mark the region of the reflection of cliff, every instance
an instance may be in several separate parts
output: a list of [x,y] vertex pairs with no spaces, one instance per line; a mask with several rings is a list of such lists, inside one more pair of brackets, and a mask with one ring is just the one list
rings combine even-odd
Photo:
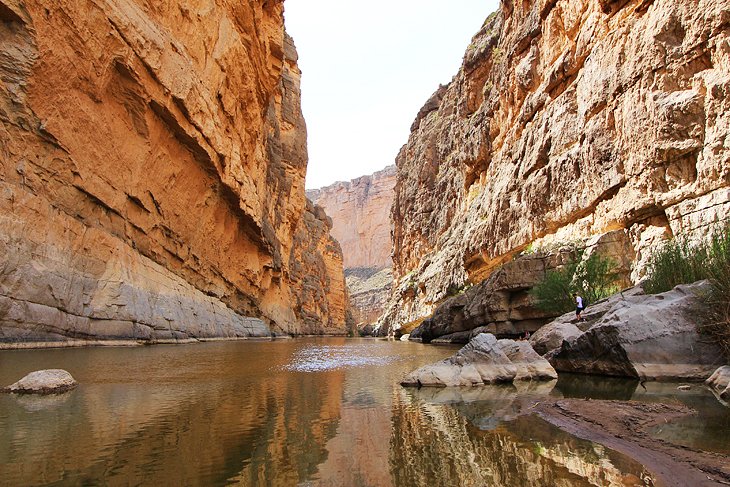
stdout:
[[[133,371],[120,362],[109,365],[117,371],[127,370],[127,376],[120,375],[119,383],[82,386],[67,395],[63,403],[36,411],[39,398],[27,398],[19,405],[14,397],[0,396],[0,424],[24,424],[22,437],[17,429],[0,427],[0,456],[4,482],[15,485],[36,485],[38,477],[48,484],[98,484],[101,478],[112,484],[143,481],[148,485],[223,485],[227,480],[243,485],[294,485],[310,477],[327,455],[324,445],[337,432],[344,375],[341,371],[322,374],[271,374],[271,367],[279,364],[288,356],[282,348],[268,343],[268,362],[256,364],[245,356],[245,349],[178,350],[165,364],[171,371],[164,380],[145,383],[145,369],[158,375],[160,365],[144,358]],[[175,367],[185,370],[186,376],[176,376]],[[77,374],[82,383],[90,381],[82,373]],[[211,362],[219,369],[211,377]],[[211,350],[220,354],[211,359]],[[200,362],[200,367],[188,366]]]
[[[492,420],[494,416],[511,409],[509,395],[492,404],[488,402],[478,402],[455,407],[416,400],[409,392],[401,391],[393,407],[393,433],[391,437],[390,463],[395,485],[409,486],[451,485],[452,478],[470,479],[461,485],[496,486],[540,485],[561,487],[619,485],[644,485],[639,478],[646,473],[642,466],[627,458],[596,445],[575,438],[532,416],[522,416],[503,426]],[[479,429],[473,424],[487,424],[486,430]],[[501,390],[496,390],[496,396],[504,395]]]

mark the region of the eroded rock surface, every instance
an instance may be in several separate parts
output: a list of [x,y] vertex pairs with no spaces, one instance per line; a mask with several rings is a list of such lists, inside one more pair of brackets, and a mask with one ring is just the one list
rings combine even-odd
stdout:
[[390,211],[393,202],[396,173],[396,166],[389,166],[381,171],[346,182],[339,182],[323,188],[307,191],[307,196],[317,204],[323,207],[332,220],[332,234],[342,247],[346,278],[355,322],[362,324],[373,324],[382,313],[390,293],[392,283],[391,236]]
[[307,164],[305,123],[301,114],[297,56],[292,40],[284,33],[282,1],[218,2],[214,5],[166,1],[126,0],[103,2],[0,0],[0,241],[0,342],[37,341],[60,343],[89,339],[177,340],[255,336],[274,333],[343,333],[347,306],[339,245],[330,237],[326,215],[305,201],[304,180]]
[[4,389],[5,392],[24,394],[53,394],[65,392],[75,388],[78,384],[69,372],[61,369],[49,369],[31,372],[17,382]]
[[[555,315],[535,308],[532,296],[528,292],[545,274],[549,270],[576,257],[573,252],[567,250],[548,256],[523,256],[507,263],[480,284],[463,289],[451,289],[448,294],[456,294],[440,303],[432,315],[411,332],[411,339],[429,343],[435,339],[458,343],[467,337],[471,338],[477,329],[483,332],[498,335],[514,336],[535,331],[550,320]],[[416,283],[400,288],[402,295],[417,294],[423,290]]]
[[393,201],[396,178],[396,166],[389,166],[371,175],[363,176],[348,182],[338,182],[329,186],[307,191],[307,196],[316,204],[322,206],[333,221],[332,235],[341,245],[343,252],[343,261],[345,269],[366,268],[384,269],[391,266],[390,209]]
[[557,375],[551,365],[534,351],[528,341],[516,342],[512,340],[497,340],[493,334],[484,333],[478,335],[453,356],[437,363],[425,366],[413,372],[401,381],[402,386],[434,386],[438,387],[461,386],[474,386],[519,380],[544,380],[557,379]]
[[632,0],[621,2],[583,0],[502,2],[500,10],[487,20],[468,48],[461,69],[448,86],[441,86],[416,117],[409,140],[397,157],[398,174],[392,215],[394,223],[394,292],[382,323],[392,328],[430,315],[451,290],[484,281],[500,265],[527,247],[579,240],[588,242],[610,232],[620,256],[627,260],[633,282],[641,278],[648,253],[660,241],[672,235],[705,234],[709,224],[730,215],[730,150],[727,140],[730,129],[730,22],[726,0]]
[[707,291],[709,286],[705,281],[691,285],[677,286],[674,290],[656,295],[634,295],[612,301],[607,311],[586,331],[578,336],[564,340],[559,349],[550,354],[550,362],[557,371],[616,376],[632,377],[649,380],[682,380],[705,381],[723,362],[722,353],[717,344],[699,334],[698,327],[705,323],[705,305],[698,296]]

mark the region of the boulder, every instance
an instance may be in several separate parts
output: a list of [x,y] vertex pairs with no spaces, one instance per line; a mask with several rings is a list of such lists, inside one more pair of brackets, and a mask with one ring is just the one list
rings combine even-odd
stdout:
[[471,341],[453,356],[431,365],[424,366],[408,375],[400,384],[406,386],[471,386],[504,382],[511,382],[516,374],[516,368],[500,348],[497,340],[492,334],[480,334]]
[[50,369],[32,372],[13,384],[2,390],[5,392],[25,394],[54,394],[68,391],[76,387],[77,383],[70,373],[64,370],[58,369]]
[[541,356],[534,350],[529,341],[517,341],[505,339],[497,341],[499,346],[502,351],[516,367],[516,372],[515,381],[532,380],[551,380],[559,378],[555,370],[546,359]]
[[606,301],[607,311],[586,332],[563,341],[560,348],[549,357],[551,363],[557,371],[616,376],[632,377],[648,380],[677,380],[704,381],[722,362],[721,351],[717,345],[701,338],[698,332],[698,325],[702,325],[704,305],[698,297],[709,289],[706,281],[689,285],[681,285],[668,292],[656,295],[633,295]]
[[434,364],[425,366],[413,372],[401,381],[402,386],[434,386],[438,387],[459,386],[474,386],[519,380],[541,379],[553,379],[557,377],[550,364],[532,350],[528,342],[515,342],[511,340],[497,340],[494,335],[483,333],[478,335],[453,356]]
[[533,334],[529,341],[535,352],[543,356],[560,348],[565,340],[569,340],[579,336],[583,333],[574,323],[561,321],[558,319],[546,325]]
[[716,392],[722,400],[730,401],[730,364],[719,368],[707,379],[706,384]]

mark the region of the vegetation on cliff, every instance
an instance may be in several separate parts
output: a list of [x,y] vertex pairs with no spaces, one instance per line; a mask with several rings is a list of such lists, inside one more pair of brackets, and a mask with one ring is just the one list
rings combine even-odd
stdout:
[[573,259],[561,268],[547,271],[544,278],[535,285],[529,293],[535,298],[536,306],[541,310],[558,314],[565,313],[573,309],[575,305],[572,293],[578,293],[583,297],[586,303],[593,303],[614,294],[619,291],[618,281],[620,276],[616,271],[616,263],[610,258],[594,252],[587,259],[582,259],[583,251],[578,251]]

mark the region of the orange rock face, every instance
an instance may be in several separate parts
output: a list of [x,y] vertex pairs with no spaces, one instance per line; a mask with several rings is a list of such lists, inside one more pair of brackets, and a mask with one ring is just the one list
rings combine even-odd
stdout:
[[359,323],[372,323],[381,315],[388,298],[392,282],[391,235],[390,213],[393,200],[396,177],[396,166],[389,166],[381,171],[346,182],[339,182],[323,188],[307,191],[307,196],[323,208],[332,220],[332,234],[342,247],[345,271],[355,321]]
[[728,8],[726,0],[546,0],[527,2],[503,0],[499,11],[490,17],[468,47],[461,69],[448,86],[441,86],[416,117],[409,140],[399,155],[395,202],[393,207],[395,288],[384,322],[394,327],[429,315],[452,290],[485,280],[499,266],[530,245],[537,246],[598,239],[609,233],[631,264],[631,278],[640,279],[647,256],[656,243],[671,235],[706,234],[709,225],[730,216],[730,64]]
[[396,166],[389,166],[381,171],[346,182],[339,182],[323,188],[307,191],[307,196],[316,204],[322,206],[333,221],[332,235],[342,246],[345,269],[366,268],[382,269],[391,266],[390,210],[393,201],[396,178]]
[[155,340],[266,335],[270,331],[300,333],[344,332],[346,298],[339,246],[330,238],[327,219],[307,207],[303,184],[307,162],[305,125],[300,109],[299,74],[293,42],[284,32],[282,2],[192,2],[113,0],[102,4],[68,0],[49,3],[32,0],[0,0],[0,165],[0,250],[4,258],[0,272],[0,336],[3,341],[50,341],[76,339],[132,339]]

